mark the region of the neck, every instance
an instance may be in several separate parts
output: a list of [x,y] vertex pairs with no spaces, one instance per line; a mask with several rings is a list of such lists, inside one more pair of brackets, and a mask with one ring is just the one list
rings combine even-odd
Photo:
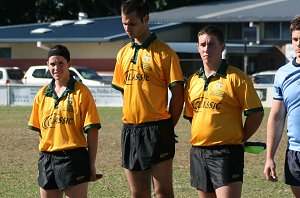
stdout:
[[204,67],[205,73],[207,77],[212,75],[213,74],[218,71],[221,66],[222,62],[222,59],[214,63],[208,63],[204,64]]
[[139,45],[142,45],[151,35],[151,34],[150,30],[147,30],[146,32],[141,35],[141,37],[133,39],[135,40],[133,41]]
[[70,80],[70,76],[68,74],[68,77],[62,79],[56,80],[55,79],[55,83],[53,84],[55,84],[55,88],[58,88],[59,89],[63,87],[67,87],[68,81]]

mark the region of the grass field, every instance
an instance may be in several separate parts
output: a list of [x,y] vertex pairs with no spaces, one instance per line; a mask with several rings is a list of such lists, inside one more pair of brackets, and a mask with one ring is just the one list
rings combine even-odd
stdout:
[[[6,198],[17,197],[28,198],[39,197],[39,190],[37,182],[38,137],[37,133],[26,129],[27,124],[32,107],[0,107],[0,150],[0,198]],[[104,178],[96,182],[90,183],[89,194],[90,198],[106,197],[109,198],[117,198],[130,197],[127,183],[120,165],[120,139],[121,117],[121,108],[104,108],[99,108],[102,126],[99,137],[99,146],[97,160],[97,169],[104,174]],[[266,181],[263,174],[264,160],[265,154],[256,155],[252,154],[245,154],[245,171],[242,197],[247,198],[251,198],[258,197],[262,198],[291,197],[290,188],[283,183],[283,170],[284,154],[286,147],[286,136],[284,136],[276,155],[277,163],[277,170],[279,177],[279,182],[273,183]],[[189,180],[189,152],[190,146],[189,142],[190,132],[190,126],[187,120],[181,118],[175,130],[179,137],[179,142],[176,146],[176,155],[174,159],[174,184],[175,196],[179,198],[184,198],[197,197],[196,191],[190,187]],[[265,142],[266,136],[266,121],[270,110],[266,108],[264,121],[258,131],[250,140]]]

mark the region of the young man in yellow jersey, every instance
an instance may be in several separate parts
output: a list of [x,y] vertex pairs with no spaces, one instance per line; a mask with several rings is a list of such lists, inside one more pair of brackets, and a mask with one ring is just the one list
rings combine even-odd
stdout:
[[96,169],[95,165],[98,143],[98,130],[101,126],[99,117],[95,103],[92,95],[88,88],[80,82],[71,77],[69,73],[69,68],[71,65],[69,50],[64,46],[60,45],[56,45],[49,50],[47,63],[49,71],[53,78],[51,83],[41,88],[35,97],[31,116],[28,124],[28,128],[33,130],[39,132],[40,138],[39,151],[40,149],[40,157],[38,165],[39,175],[38,180],[40,188],[40,193],[42,198],[49,197],[62,197],[64,192],[66,197],[79,198],[87,198],[88,182],[96,180]]
[[[131,192],[132,197],[151,197],[151,180],[153,179],[155,197],[174,197],[172,181],[172,162],[175,152],[175,137],[174,128],[180,116],[183,105],[183,78],[177,55],[171,48],[149,31],[149,8],[147,2],[140,0],[127,0],[122,5],[121,10],[122,22],[126,33],[133,41],[125,46],[118,52],[112,86],[123,93],[123,116],[122,143],[122,166],[125,172]],[[172,93],[168,109],[168,87]]]
[[[242,184],[243,180],[244,154],[243,143],[251,137],[257,130],[263,118],[263,108],[250,79],[246,74],[237,68],[230,65],[224,60],[222,60],[222,53],[225,48],[224,37],[223,32],[215,26],[209,25],[199,31],[198,36],[198,50],[203,62],[199,70],[188,79],[185,89],[185,102],[184,117],[191,122],[191,141],[192,146],[190,154],[190,163],[191,185],[197,189],[199,197],[223,197],[232,198],[241,197]],[[246,116],[245,122],[243,123],[242,113]]]

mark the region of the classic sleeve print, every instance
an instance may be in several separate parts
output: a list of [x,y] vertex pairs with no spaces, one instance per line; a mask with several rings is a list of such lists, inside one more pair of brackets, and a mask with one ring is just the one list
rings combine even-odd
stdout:
[[84,90],[84,92],[82,96],[82,101],[80,106],[81,110],[81,114],[82,118],[80,119],[84,120],[84,124],[83,128],[84,132],[88,132],[86,131],[90,128],[95,128],[100,129],[101,127],[99,115],[97,111],[97,107],[96,107],[94,99],[90,91],[86,90]]
[[112,87],[118,90],[123,92],[124,88],[124,83],[125,81],[123,71],[123,61],[124,61],[122,57],[126,56],[126,50],[128,47],[129,46],[125,46],[119,51],[117,55],[115,67],[114,72],[112,83]]
[[249,78],[243,74],[242,74],[238,76],[242,79],[240,79],[239,86],[237,86],[236,93],[238,97],[239,102],[244,111],[245,115],[247,115],[251,112],[254,111],[263,111],[263,107],[262,106],[261,101],[258,96],[256,91],[250,79],[251,78]]
[[180,65],[179,59],[177,55],[168,45],[166,51],[167,52],[167,56],[163,56],[161,57],[165,57],[164,60],[166,67],[163,67],[163,71],[165,74],[168,86],[172,87],[178,83],[183,83],[183,77]]
[[43,97],[43,89],[41,89],[37,94],[34,99],[32,110],[29,122],[28,123],[28,129],[35,130],[33,131],[41,132],[40,125],[41,121],[40,118],[42,118],[42,115],[39,114],[39,104],[41,104],[41,97]]
[[191,76],[186,83],[186,85],[184,91],[184,100],[185,104],[184,109],[184,118],[189,119],[187,118],[192,118],[193,116],[193,112],[192,103],[191,105],[189,90],[190,88]]

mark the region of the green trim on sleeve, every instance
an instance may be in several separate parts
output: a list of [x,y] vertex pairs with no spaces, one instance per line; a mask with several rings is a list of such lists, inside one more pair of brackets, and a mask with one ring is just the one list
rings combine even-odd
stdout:
[[183,115],[183,118],[189,120],[190,120],[194,117],[188,117],[190,116]]
[[84,133],[88,133],[88,129],[93,128],[101,129],[99,128],[101,128],[101,124],[99,123],[95,124],[92,124],[88,125],[85,127],[84,127],[83,131],[84,129]]
[[169,88],[173,87],[177,85],[178,85],[178,84],[183,86],[184,85],[184,81],[174,81],[176,82],[172,82],[169,86]]
[[257,108],[251,109],[244,111],[244,115],[247,116],[250,114],[254,112],[257,112],[264,111],[263,107],[259,107]]
[[40,132],[40,129],[30,125],[28,125],[27,128],[34,131],[39,132]]
[[124,91],[124,89],[116,85],[112,84],[111,83],[111,87],[123,93]]

